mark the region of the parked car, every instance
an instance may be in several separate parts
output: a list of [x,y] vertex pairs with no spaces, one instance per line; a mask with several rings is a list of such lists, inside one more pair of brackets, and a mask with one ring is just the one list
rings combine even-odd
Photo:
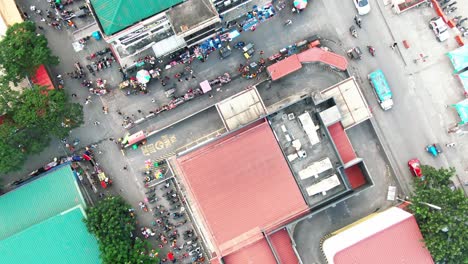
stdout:
[[442,42],[448,39],[449,37],[448,27],[444,21],[441,17],[434,17],[436,18],[432,18],[429,23],[429,26],[433,31],[438,41]]
[[370,6],[369,0],[353,0],[355,6],[357,10],[359,15],[364,15],[369,13],[371,9]]
[[408,161],[408,165],[409,169],[413,175],[414,176],[420,178],[423,176],[422,171],[420,166],[420,162],[419,159],[415,158]]

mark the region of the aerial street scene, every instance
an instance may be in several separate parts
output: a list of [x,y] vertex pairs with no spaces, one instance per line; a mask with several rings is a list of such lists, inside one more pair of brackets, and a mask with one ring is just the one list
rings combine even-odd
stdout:
[[451,0],[0,0],[0,263],[31,264],[65,263],[70,264],[171,264],[468,264],[468,43],[468,2]]

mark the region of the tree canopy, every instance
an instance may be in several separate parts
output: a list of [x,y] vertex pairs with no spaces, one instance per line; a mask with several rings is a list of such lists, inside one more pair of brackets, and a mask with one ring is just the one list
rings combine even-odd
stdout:
[[[427,247],[436,262],[445,263],[468,263],[468,199],[461,190],[452,190],[449,186],[451,182],[450,179],[455,173],[455,169],[438,169],[428,166],[421,166],[424,176],[423,181],[419,178],[415,179],[414,186],[414,194],[411,199],[412,201],[410,208],[413,211],[422,233]],[[439,206],[442,210],[437,210],[428,206],[427,203]]]
[[3,173],[13,171],[20,168],[24,162],[28,154],[34,154],[38,153],[48,146],[51,137],[61,138],[66,137],[71,129],[77,127],[83,123],[83,118],[82,105],[75,103],[70,103],[63,90],[48,90],[44,87],[34,86],[30,89],[23,90],[23,93],[4,101],[0,101],[0,109],[4,110],[3,123],[0,127],[0,172]]
[[41,64],[50,65],[57,65],[59,61],[58,57],[52,55],[52,53],[48,46],[48,42],[45,36],[36,33],[36,27],[34,23],[29,21],[17,23],[8,28],[4,37],[0,42],[0,64],[2,68],[3,77],[6,81],[10,81],[16,84],[26,77],[34,74],[37,69]]
[[127,263],[159,263],[158,258],[149,256],[150,252],[149,243],[138,238],[131,234],[135,232],[136,226],[136,222],[135,217],[132,217],[129,212],[130,207],[120,196],[110,196],[101,201],[93,207],[86,209],[87,217],[84,221],[89,232],[93,234],[98,240],[102,260],[104,264]]

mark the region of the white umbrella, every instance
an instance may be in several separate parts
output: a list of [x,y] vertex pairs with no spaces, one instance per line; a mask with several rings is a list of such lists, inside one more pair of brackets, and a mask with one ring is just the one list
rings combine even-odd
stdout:
[[146,70],[140,70],[139,72],[138,70],[136,77],[137,81],[143,84],[145,84],[149,82],[151,78],[150,73]]

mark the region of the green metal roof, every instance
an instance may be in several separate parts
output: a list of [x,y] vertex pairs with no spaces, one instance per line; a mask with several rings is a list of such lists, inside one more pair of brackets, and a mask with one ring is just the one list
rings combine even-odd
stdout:
[[82,205],[83,209],[86,205],[69,164],[65,164],[54,169],[41,176],[37,179],[1,196],[0,197],[0,240],[4,239],[43,221],[78,205]]
[[80,264],[84,263],[88,264],[97,263],[102,263],[99,257],[100,253],[97,241],[94,236],[87,232],[86,226],[82,220],[84,215],[80,206],[72,210],[52,217],[21,232],[0,241],[0,263],[36,263],[59,264],[65,263],[70,264]]
[[128,27],[138,22],[161,12],[173,6],[183,2],[185,0],[90,0],[100,24],[106,35],[111,35]]

